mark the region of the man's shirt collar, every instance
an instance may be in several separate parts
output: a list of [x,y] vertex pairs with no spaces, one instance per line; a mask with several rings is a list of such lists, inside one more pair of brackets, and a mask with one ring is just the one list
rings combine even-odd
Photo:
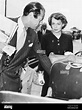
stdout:
[[22,17],[21,16],[18,20],[18,27],[22,29],[24,28],[24,25],[22,21]]

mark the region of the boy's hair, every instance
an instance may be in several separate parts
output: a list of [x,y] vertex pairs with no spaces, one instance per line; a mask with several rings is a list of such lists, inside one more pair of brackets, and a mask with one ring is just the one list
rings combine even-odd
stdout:
[[55,13],[51,14],[52,15],[48,18],[48,22],[51,27],[52,23],[52,18],[54,18],[58,20],[62,20],[61,21],[64,25],[62,28],[62,29],[65,28],[65,27],[67,24],[68,23],[66,18],[63,14],[59,13]]
[[33,12],[34,13],[34,17],[37,18],[38,16],[38,14],[39,16],[41,12],[40,11],[42,10],[44,12],[43,19],[45,15],[45,10],[43,6],[41,6],[43,5],[38,2],[30,2],[30,3],[26,5],[23,11],[23,16],[27,16],[30,12]]

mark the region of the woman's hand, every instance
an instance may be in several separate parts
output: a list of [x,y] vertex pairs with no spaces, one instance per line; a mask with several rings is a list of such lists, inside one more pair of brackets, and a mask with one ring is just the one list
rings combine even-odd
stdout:
[[52,88],[50,87],[49,86],[48,91],[46,96],[52,96]]
[[71,62],[76,62],[76,56],[71,54],[69,55],[67,55],[66,59]]

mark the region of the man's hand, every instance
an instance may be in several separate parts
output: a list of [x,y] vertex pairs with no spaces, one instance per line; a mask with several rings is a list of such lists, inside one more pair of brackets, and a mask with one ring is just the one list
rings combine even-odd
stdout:
[[76,62],[76,58],[75,55],[70,55],[72,54],[68,55],[67,55],[66,59],[70,61],[71,62]]

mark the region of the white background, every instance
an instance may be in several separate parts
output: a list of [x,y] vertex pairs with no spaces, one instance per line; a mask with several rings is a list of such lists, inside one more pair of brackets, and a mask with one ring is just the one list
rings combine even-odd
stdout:
[[[65,29],[68,30],[73,27],[75,27],[75,26],[81,30],[82,30],[82,0],[7,0],[7,11],[6,9],[7,13],[7,16],[12,17],[17,17],[21,15],[22,15],[22,11],[25,5],[27,5],[29,2],[34,1],[40,1],[38,2],[42,3],[46,10],[45,19],[44,17],[44,22],[46,22],[48,24],[48,18],[50,15],[51,14],[54,12],[60,12],[65,15],[68,21],[68,23]],[[2,3],[6,0],[0,0],[0,14],[3,14],[4,16],[4,3]],[[48,26],[48,28],[50,28],[49,25]]]

